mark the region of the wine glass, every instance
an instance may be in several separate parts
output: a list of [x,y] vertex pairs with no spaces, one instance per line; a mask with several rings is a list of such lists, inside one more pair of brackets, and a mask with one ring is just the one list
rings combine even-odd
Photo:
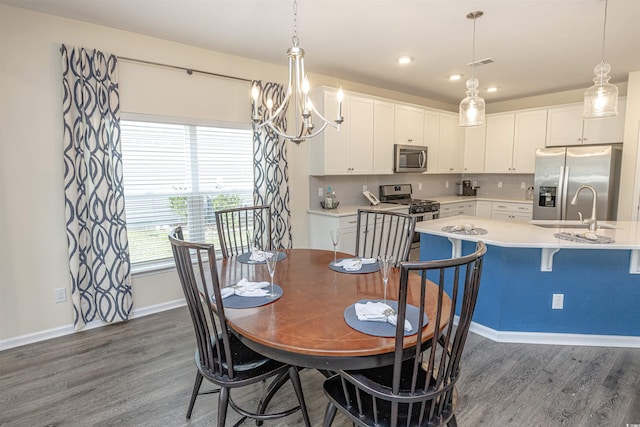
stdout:
[[337,247],[340,241],[341,235],[341,230],[337,229],[339,230],[330,230],[330,233],[333,246],[334,250],[334,260],[331,265],[336,265],[337,261],[336,255]]
[[388,279],[390,270],[394,263],[393,256],[384,254],[384,255],[378,256],[378,260],[380,268],[381,273],[383,278],[383,283],[384,295],[383,301],[386,305],[387,299],[386,300],[387,287]]
[[270,293],[267,294],[266,297],[272,299],[276,298],[280,295],[274,291],[274,276],[276,268],[276,265],[278,261],[278,251],[264,251],[265,259],[268,270],[269,271],[271,288]]
[[253,230],[249,229],[246,230],[246,235],[248,250],[249,253],[253,253],[255,249],[254,240]]

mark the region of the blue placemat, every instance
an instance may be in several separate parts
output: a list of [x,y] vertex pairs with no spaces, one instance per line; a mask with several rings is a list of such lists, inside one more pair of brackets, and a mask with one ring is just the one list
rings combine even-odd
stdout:
[[[255,261],[250,259],[252,253],[248,252],[244,253],[237,256],[237,260],[242,263],[249,264],[266,264],[266,261]],[[278,252],[277,258],[277,262],[285,259],[287,255],[283,252]]]
[[[395,337],[396,331],[396,327],[388,322],[364,321],[360,321],[357,317],[355,310],[355,303],[345,309],[344,314],[344,318],[347,324],[352,328],[360,332],[370,335],[382,337]],[[408,336],[418,333],[419,318],[420,312],[419,308],[412,305],[407,305],[406,319],[410,322],[412,327],[411,331],[405,331],[403,335]],[[387,305],[397,311],[398,306],[397,301],[391,301],[387,300]],[[428,323],[428,316],[423,312],[423,326]],[[366,303],[368,300],[362,300],[357,303]]]
[[[379,264],[376,260],[376,262],[368,264],[363,264],[360,270],[346,270],[342,267],[332,265],[332,263],[329,264],[329,268],[335,271],[343,273],[354,274],[362,274],[376,272],[380,270]],[[335,261],[339,262],[345,259],[353,259],[353,257],[349,258],[339,258]]]
[[[246,308],[250,308],[262,306],[278,300],[283,294],[283,289],[278,285],[274,283],[274,292],[278,294],[277,298],[259,297],[246,297],[244,296],[232,295],[226,298],[223,298],[223,304],[225,308],[234,308],[239,309]],[[263,288],[270,291],[270,286]]]

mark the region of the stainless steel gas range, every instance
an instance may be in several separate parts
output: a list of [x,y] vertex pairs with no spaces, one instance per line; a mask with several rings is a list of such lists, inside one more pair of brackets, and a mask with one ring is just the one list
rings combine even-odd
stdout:
[[[432,200],[420,199],[414,199],[412,196],[412,188],[411,184],[401,184],[399,185],[381,185],[379,188],[380,202],[408,205],[408,214],[416,217],[416,222],[426,221],[439,218],[440,203]],[[409,259],[410,261],[419,261],[420,233],[416,232],[413,237]]]

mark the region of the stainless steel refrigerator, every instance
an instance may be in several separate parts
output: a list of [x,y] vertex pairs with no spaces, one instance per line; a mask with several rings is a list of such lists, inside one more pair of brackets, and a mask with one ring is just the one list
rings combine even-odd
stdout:
[[589,146],[561,147],[540,149],[536,151],[534,187],[533,220],[579,220],[578,211],[582,212],[583,218],[590,218],[593,200],[591,191],[581,190],[576,205],[571,205],[571,200],[579,186],[585,184],[593,186],[597,193],[597,210],[596,215],[598,220],[616,220],[617,214],[618,195],[622,149],[617,145]]

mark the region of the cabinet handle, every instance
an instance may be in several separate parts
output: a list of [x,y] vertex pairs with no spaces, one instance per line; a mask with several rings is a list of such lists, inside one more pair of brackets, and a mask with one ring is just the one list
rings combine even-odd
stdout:
[[413,142],[413,140],[412,139],[408,139],[408,142]]

